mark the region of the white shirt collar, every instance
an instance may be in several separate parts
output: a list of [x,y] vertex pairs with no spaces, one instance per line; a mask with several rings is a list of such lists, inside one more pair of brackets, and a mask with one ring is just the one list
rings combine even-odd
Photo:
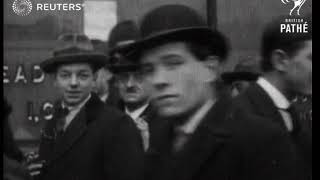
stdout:
[[290,104],[289,100],[273,85],[264,78],[260,77],[257,81],[257,84],[264,89],[264,90],[269,96],[277,107],[281,109],[285,109],[289,108]]
[[135,110],[131,112],[126,108],[128,107],[125,107],[125,111],[127,115],[128,114],[133,120],[137,120],[138,117],[145,111],[149,104],[148,103]]
[[109,95],[109,93],[107,93],[103,94],[101,97],[100,95],[100,99],[104,102],[106,102],[107,99]]
[[194,133],[194,132],[199,125],[203,119],[204,117],[215,103],[217,101],[210,99],[192,116],[191,117],[186,123],[178,127],[178,129],[186,134],[190,134]]
[[66,117],[66,122],[64,126],[64,130],[66,130],[66,129],[74,118],[79,112],[81,109],[91,97],[91,94],[88,95],[88,96],[83,102],[76,106],[71,107],[66,105],[63,101],[62,104],[62,108],[63,108],[67,107],[69,110],[69,112],[67,116]]

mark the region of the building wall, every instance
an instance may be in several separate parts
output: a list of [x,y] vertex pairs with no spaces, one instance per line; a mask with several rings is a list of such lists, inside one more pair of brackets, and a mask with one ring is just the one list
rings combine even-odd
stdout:
[[[229,59],[229,67],[233,67],[238,61],[243,59],[250,58],[259,60],[259,55],[260,41],[263,29],[265,23],[269,21],[273,18],[282,15],[288,15],[290,10],[293,6],[293,1],[286,5],[281,2],[281,0],[247,0],[243,1],[227,0],[217,0],[217,17],[218,21],[217,23],[218,29],[225,33],[231,42],[232,48],[232,53]],[[307,0],[300,10],[301,16],[312,12],[312,0]]]
[[135,21],[140,21],[143,15],[144,14],[148,11],[156,7],[166,4],[183,4],[192,7],[198,11],[201,15],[206,16],[206,0],[118,0],[118,10],[119,20],[132,19],[137,20]]
[[[285,5],[279,0],[210,0],[133,0],[118,0],[118,6],[119,20],[130,19],[135,19],[138,23],[146,12],[160,5],[174,3],[187,5],[197,10],[203,17],[207,18],[207,5],[211,4],[213,12],[216,8],[216,13],[208,12],[217,16],[212,18],[217,20],[217,22],[213,22],[213,24],[217,23],[217,28],[224,33],[230,39],[232,50],[228,63],[226,65],[226,70],[231,69],[240,60],[248,58],[259,59],[259,45],[261,33],[263,29],[263,25],[274,17],[281,15],[289,14],[289,10],[293,7],[293,1]],[[312,12],[312,0],[307,0],[301,9],[301,15]]]
[[36,3],[81,3],[85,0],[31,0],[33,8],[30,14],[26,16],[19,16],[14,13],[12,9],[12,4],[14,0],[3,0],[4,6],[4,40],[8,41],[23,40],[55,40],[59,34],[66,32],[76,32],[83,33],[83,11],[35,11]]
[[39,63],[44,60],[52,56],[51,52],[55,45],[55,41],[59,34],[69,32],[83,32],[83,11],[57,11],[51,12],[47,11],[35,12],[35,3],[80,3],[84,0],[30,0],[33,4],[33,9],[28,16],[18,16],[12,11],[12,7],[13,0],[4,0],[4,38],[3,47],[4,51],[3,70],[4,95],[13,107],[13,111],[10,117],[10,124],[15,138],[23,149],[28,148],[36,148],[38,144],[38,140],[40,136],[40,131],[47,119],[49,119],[52,112],[51,106],[56,95],[49,77],[45,75],[39,68]]

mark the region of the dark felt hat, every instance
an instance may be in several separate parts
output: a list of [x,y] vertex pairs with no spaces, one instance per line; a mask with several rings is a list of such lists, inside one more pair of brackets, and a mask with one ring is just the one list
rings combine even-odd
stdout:
[[[205,44],[209,44],[213,51],[214,52],[223,59],[227,56],[229,47],[226,39],[223,34],[216,30],[211,29],[203,18],[193,9],[183,5],[173,4],[175,5],[164,5],[154,9],[147,13],[142,20],[140,27],[141,37],[136,42],[122,48],[118,49],[121,53],[128,56],[133,54],[138,53],[151,45],[155,45],[159,42],[168,41],[196,41]],[[134,58],[131,60],[135,60],[138,58]]]
[[138,27],[134,21],[130,20],[126,20],[121,22],[120,22],[114,26],[110,33],[108,42],[109,52],[108,52],[110,59],[110,64],[108,64],[108,68],[111,72],[116,73],[131,71],[135,71],[137,69],[137,65],[128,60],[128,59],[121,54],[118,50],[135,42],[140,37],[140,33]]
[[56,47],[53,52],[53,57],[46,60],[41,63],[40,66],[44,72],[49,73],[53,73],[56,71],[57,67],[63,64],[68,64],[85,62],[91,64],[95,70],[100,68],[104,66],[107,62],[107,57],[101,53],[95,52],[92,44],[90,40],[86,35],[80,34],[64,34],[58,37]]
[[236,81],[256,81],[260,75],[260,67],[257,61],[255,60],[249,59],[251,60],[245,60],[238,63],[232,72],[228,72],[222,73],[221,78],[224,82],[228,83],[232,83]]

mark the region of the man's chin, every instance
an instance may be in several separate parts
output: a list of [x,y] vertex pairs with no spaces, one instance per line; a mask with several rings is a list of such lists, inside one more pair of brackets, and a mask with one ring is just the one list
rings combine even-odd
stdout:
[[140,99],[136,97],[127,97],[124,99],[125,103],[136,103],[140,102]]
[[75,106],[81,103],[82,102],[81,98],[66,98],[65,101],[66,104],[70,106]]
[[159,116],[166,118],[174,118],[180,116],[182,113],[177,110],[176,108],[170,107],[160,107],[159,106],[158,111]]

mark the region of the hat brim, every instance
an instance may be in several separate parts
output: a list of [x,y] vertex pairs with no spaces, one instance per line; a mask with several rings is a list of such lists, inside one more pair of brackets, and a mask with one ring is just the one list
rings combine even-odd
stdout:
[[260,75],[259,73],[249,72],[226,72],[221,75],[221,79],[225,82],[228,83],[232,83],[236,81],[256,81]]
[[[175,41],[180,41],[189,40],[208,43],[218,46],[215,48],[220,48],[219,51],[221,51],[221,56],[226,56],[228,52],[228,45],[225,38],[222,34],[207,27],[191,27],[189,28],[181,28],[173,30],[163,31],[159,33],[156,33],[136,41],[136,42],[124,46],[116,47],[110,51],[114,52],[118,52],[125,55],[129,56],[137,54],[146,48],[150,47],[150,43],[155,44],[164,40]],[[137,60],[134,58],[130,60]]]
[[87,63],[93,66],[95,69],[96,70],[106,65],[107,63],[107,56],[106,56],[102,54],[96,54],[93,53],[89,54],[83,54],[69,55],[53,57],[46,60],[41,63],[40,66],[45,73],[52,73],[56,72],[57,68],[61,65],[65,64],[82,63]]

